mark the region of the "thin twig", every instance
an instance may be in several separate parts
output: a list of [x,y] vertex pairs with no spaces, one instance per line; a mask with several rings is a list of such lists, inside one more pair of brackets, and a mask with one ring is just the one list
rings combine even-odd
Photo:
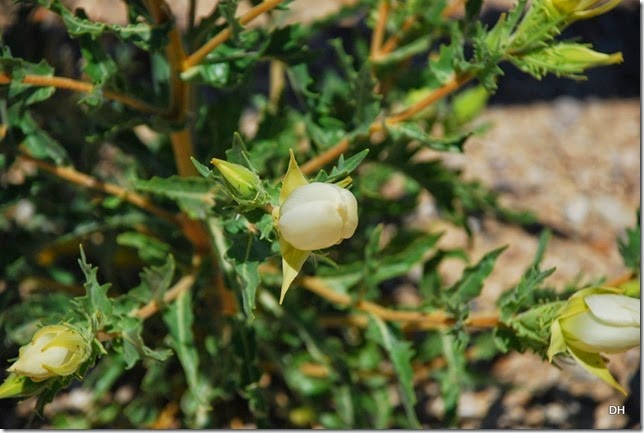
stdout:
[[390,7],[389,0],[380,0],[377,13],[377,19],[372,36],[371,42],[370,53],[370,57],[374,58],[378,57],[380,53],[380,49],[383,43],[385,33],[386,25]]
[[[220,45],[229,39],[232,35],[232,28],[228,26],[208,41],[187,58],[183,63],[183,69],[186,70],[189,68],[199,64],[206,56]],[[273,9],[283,2],[285,0],[266,0],[248,11],[239,19],[240,25],[245,25],[259,16]]]
[[[55,87],[61,89],[84,93],[91,93],[96,89],[93,84],[65,77],[32,75],[26,75],[22,78],[21,83],[40,87]],[[157,114],[161,115],[166,112],[162,109],[127,95],[108,90],[102,89],[101,94],[106,98],[121,103],[144,113]],[[4,73],[0,73],[0,85],[10,84],[12,79],[10,75]]]
[[151,203],[149,199],[135,192],[126,189],[118,185],[101,181],[89,175],[78,171],[72,167],[67,167],[57,166],[25,154],[21,154],[19,158],[33,163],[40,169],[67,181],[81,186],[115,196],[131,204],[144,210],[169,222],[176,225],[181,225],[181,221],[173,214]]
[[[169,118],[180,124],[185,121],[190,105],[191,86],[182,79],[180,75],[183,70],[183,63],[186,58],[178,28],[174,23],[169,33],[169,42],[166,48],[165,52],[170,68],[170,96],[167,110]],[[192,176],[198,174],[190,159],[195,153],[190,128],[186,125],[181,129],[170,134],[171,143],[177,171],[180,176]],[[156,22],[161,23],[169,21],[172,17],[168,6],[164,0],[147,0],[145,4]]]
[[342,154],[349,149],[350,141],[348,138],[343,138],[342,140],[324,152],[312,158],[300,166],[301,171],[306,175],[311,174],[328,164],[336,160]]
[[[195,255],[193,258],[192,268],[190,272],[182,277],[169,289],[163,294],[163,305],[173,301],[182,293],[190,289],[194,284],[200,269],[200,267],[202,260],[201,256]],[[144,320],[150,317],[159,311],[162,305],[159,304],[156,300],[152,300],[143,306],[135,310],[130,313],[131,316],[136,316]]]
[[417,19],[413,16],[408,16],[403,23],[399,31],[387,39],[382,46],[379,52],[379,56],[382,56],[394,50],[398,45],[404,36],[405,33],[410,30],[415,23]]
[[[305,276],[299,279],[300,285],[310,291],[324,298],[337,305],[344,306],[351,306],[363,312],[373,314],[386,321],[402,322],[414,329],[438,329],[446,327],[454,323],[454,319],[443,311],[439,311],[428,313],[416,311],[408,311],[394,310],[369,301],[359,301],[354,303],[350,296],[339,293],[328,287],[320,278]],[[482,328],[495,328],[498,324],[498,314],[494,312],[473,314],[467,319],[466,324],[471,327]],[[354,322],[355,325],[360,322]]]
[[[399,31],[386,40],[379,51],[379,57],[382,57],[397,48],[404,35],[413,27],[417,20],[415,16],[409,15],[411,16],[406,17]],[[441,14],[444,18],[449,18],[459,10],[463,5],[462,0],[455,0],[446,7],[443,10]]]
[[472,79],[473,75],[465,73],[454,75],[453,77],[440,87],[434,90],[427,96],[406,109],[402,111],[387,117],[385,121],[388,124],[393,124],[405,121],[434,103],[448,95],[456,90]]

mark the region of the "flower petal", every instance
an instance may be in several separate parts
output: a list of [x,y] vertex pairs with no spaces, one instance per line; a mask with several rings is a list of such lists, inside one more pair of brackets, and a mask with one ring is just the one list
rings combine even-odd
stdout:
[[335,202],[321,201],[315,201],[294,208],[282,215],[279,221],[279,227],[281,235],[284,239],[297,249],[309,251],[331,247],[339,242],[342,238],[343,221],[338,211],[338,206]]
[[589,295],[584,298],[586,304],[589,308],[594,316],[609,325],[618,326],[640,326],[640,300],[622,295],[612,294]]
[[637,346],[640,344],[640,331],[639,326],[612,326],[604,323],[598,320],[589,312],[585,312],[565,319],[561,319],[560,323],[568,346],[573,346],[590,353],[616,353],[624,351]]

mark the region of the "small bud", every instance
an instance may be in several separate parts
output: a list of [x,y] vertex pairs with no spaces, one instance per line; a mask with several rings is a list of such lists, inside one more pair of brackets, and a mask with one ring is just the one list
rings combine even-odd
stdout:
[[31,342],[20,348],[18,360],[6,370],[20,376],[26,376],[36,383],[57,376],[67,376],[75,373],[90,354],[90,344],[79,331],[67,325],[50,325],[39,329],[33,336]]
[[599,0],[546,0],[547,8],[554,14],[562,18],[569,23],[574,21],[591,18],[605,13],[617,6],[621,0],[611,0],[607,1]]
[[347,190],[336,185],[316,182],[299,187],[292,191],[280,208],[279,227],[281,235],[286,241],[299,250],[309,251],[331,247],[350,237],[354,234],[358,223],[357,208],[357,202],[353,194]]
[[238,164],[228,162],[214,157],[211,162],[220,172],[231,189],[235,197],[244,200],[254,200],[263,190],[260,179],[254,172],[243,166]]
[[607,54],[595,51],[583,45],[577,44],[560,44],[543,50],[545,54],[550,56],[565,63],[578,65],[584,69],[592,67],[615,64],[623,62],[622,53]]
[[595,67],[615,64],[623,62],[623,58],[621,53],[607,54],[595,51],[585,45],[573,43],[559,43],[559,44],[534,51],[521,56],[519,66],[525,70],[534,72],[543,75],[548,72],[553,73],[559,76],[569,76],[581,78],[586,70]]

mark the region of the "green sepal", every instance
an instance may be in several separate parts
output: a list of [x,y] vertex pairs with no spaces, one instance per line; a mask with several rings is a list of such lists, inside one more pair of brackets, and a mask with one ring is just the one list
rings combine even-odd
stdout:
[[600,354],[588,353],[568,346],[569,352],[576,361],[587,371],[610,385],[624,394],[627,395],[627,391],[616,381],[607,368],[604,360]]
[[282,254],[282,270],[283,278],[279,303],[282,304],[285,295],[291,284],[297,276],[303,265],[311,253],[311,251],[305,251],[297,249],[281,238],[279,240],[280,247]]
[[26,376],[18,375],[11,373],[0,386],[0,399],[6,398],[27,397],[37,394],[40,390],[45,388],[49,383],[49,381],[39,382],[34,382]]
[[286,199],[291,193],[292,191],[301,186],[308,184],[308,181],[300,169],[295,158],[293,151],[289,148],[290,159],[288,168],[281,187],[279,198],[279,204],[282,205]]

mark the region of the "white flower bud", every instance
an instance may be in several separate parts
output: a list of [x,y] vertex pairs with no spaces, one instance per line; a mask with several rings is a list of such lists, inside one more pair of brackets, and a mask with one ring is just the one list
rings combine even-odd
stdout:
[[358,220],[356,199],[350,191],[333,184],[315,182],[295,188],[281,206],[279,212],[279,228],[282,238],[296,248],[303,251],[309,251],[331,247],[352,236],[357,228]]
[[19,375],[29,377],[32,381],[37,382],[56,376],[67,376],[75,373],[84,361],[88,358],[90,350],[88,341],[77,330],[65,325],[50,325],[39,329],[32,338],[31,342],[20,348],[18,360],[6,370]]
[[570,345],[589,353],[618,353],[640,345],[640,300],[617,294],[594,294],[583,297],[588,310],[561,320],[561,326],[566,342]]

